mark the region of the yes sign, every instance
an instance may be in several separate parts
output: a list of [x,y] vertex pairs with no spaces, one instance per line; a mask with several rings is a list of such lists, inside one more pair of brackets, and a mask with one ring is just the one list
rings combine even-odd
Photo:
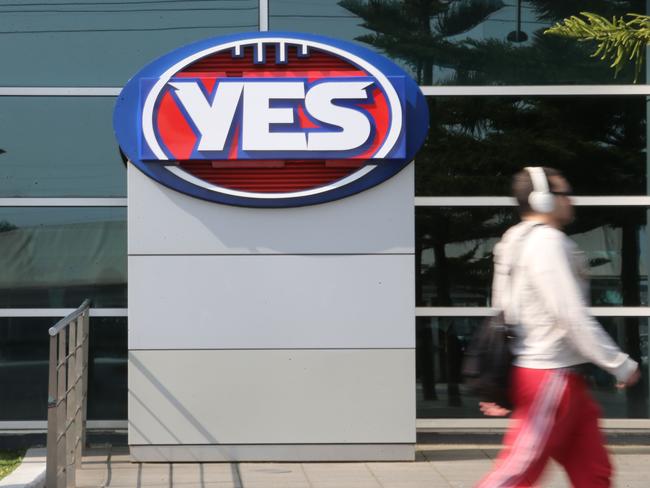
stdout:
[[286,207],[322,203],[357,193],[380,183],[396,173],[409,163],[424,140],[428,126],[426,103],[418,87],[401,68],[385,58],[357,45],[313,35],[269,32],[222,37],[193,44],[168,54],[142,69],[123,89],[115,108],[114,125],[119,144],[131,162],[148,175],[168,187],[199,198],[226,204],[260,207]]
[[[368,100],[366,89],[373,82],[363,81],[350,81],[346,82],[330,81],[318,84],[305,93],[305,82],[296,82],[273,79],[271,84],[267,79],[264,83],[240,81],[220,83],[210,104],[197,81],[169,83],[176,91],[176,95],[196,126],[201,138],[196,151],[223,151],[237,110],[242,99],[242,126],[241,149],[245,151],[340,151],[358,148],[368,140],[371,132],[370,121],[362,112],[333,104],[334,100]],[[307,113],[318,121],[340,127],[340,131],[298,132],[271,132],[271,124],[291,124],[296,123],[292,107],[282,107],[271,108],[270,103],[274,100],[302,100]]]

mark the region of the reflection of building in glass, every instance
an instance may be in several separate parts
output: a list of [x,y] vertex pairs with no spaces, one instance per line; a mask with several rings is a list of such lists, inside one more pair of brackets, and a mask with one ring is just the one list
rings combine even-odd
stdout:
[[[0,234],[0,247],[4,250],[0,257],[0,267],[3,271],[0,277],[0,303],[5,307],[16,308],[35,304],[54,307],[74,307],[83,297],[92,296],[97,307],[118,306],[125,302],[126,264],[125,233],[126,229],[123,212],[119,211],[112,216],[117,220],[107,221],[91,221],[80,223],[65,223],[54,225],[52,221],[31,226],[23,226]],[[50,217],[57,217],[50,212]]]

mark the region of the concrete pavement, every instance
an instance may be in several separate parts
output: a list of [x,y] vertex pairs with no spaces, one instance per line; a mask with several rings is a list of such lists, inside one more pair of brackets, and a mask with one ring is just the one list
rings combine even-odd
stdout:
[[32,448],[27,450],[20,465],[12,472],[0,481],[0,488],[41,488],[45,485],[46,452],[46,448]]
[[[472,487],[491,466],[499,447],[495,445],[419,444],[416,462],[328,463],[211,463],[179,464],[131,463],[126,448],[98,449],[90,450],[77,474],[77,488],[115,487],[214,488],[426,488]],[[647,488],[650,484],[650,446],[621,445],[609,447],[616,469],[615,488]],[[569,487],[566,477],[560,468],[552,464],[547,471],[539,486],[551,488]]]

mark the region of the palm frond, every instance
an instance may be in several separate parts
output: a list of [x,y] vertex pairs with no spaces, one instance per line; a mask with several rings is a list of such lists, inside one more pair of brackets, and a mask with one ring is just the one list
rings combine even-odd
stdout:
[[582,42],[598,42],[597,49],[591,56],[612,62],[610,65],[615,71],[616,76],[628,61],[633,61],[635,65],[635,82],[638,78],[645,58],[645,47],[650,41],[650,16],[639,14],[628,14],[623,17],[613,17],[612,21],[594,13],[586,12],[580,12],[584,19],[576,16],[572,16],[546,30],[545,34],[555,35],[577,39]]

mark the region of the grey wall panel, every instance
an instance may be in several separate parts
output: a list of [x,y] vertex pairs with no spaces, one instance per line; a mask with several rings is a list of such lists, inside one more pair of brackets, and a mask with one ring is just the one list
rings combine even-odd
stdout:
[[414,214],[413,163],[391,179],[376,187],[357,195],[325,204],[289,209],[250,209],[217,204],[190,197],[167,188],[153,181],[130,164],[128,170],[129,222],[129,254],[210,254],[277,253],[281,254],[314,253],[414,253]]
[[224,444],[415,443],[415,406],[414,349],[387,350],[173,351],[130,351],[129,359],[129,444]]
[[129,256],[129,349],[141,349],[330,348],[384,348],[414,347],[414,264],[412,255],[320,256],[239,255],[235,256]]

